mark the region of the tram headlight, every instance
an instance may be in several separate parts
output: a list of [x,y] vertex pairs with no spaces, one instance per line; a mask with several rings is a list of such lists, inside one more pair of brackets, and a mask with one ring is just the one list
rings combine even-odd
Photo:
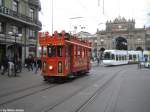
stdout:
[[52,70],[53,68],[54,67],[50,65],[49,68],[49,70]]

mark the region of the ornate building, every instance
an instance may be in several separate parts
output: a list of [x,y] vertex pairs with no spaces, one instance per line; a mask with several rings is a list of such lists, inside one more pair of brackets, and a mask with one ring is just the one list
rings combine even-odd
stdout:
[[[37,37],[38,31],[41,30],[42,25],[40,21],[39,20],[39,14],[38,14],[41,9],[41,5],[39,0],[0,0],[0,62],[2,58],[2,57],[6,55],[7,56],[10,58],[14,57],[16,51],[16,56],[18,56],[22,61],[23,62],[26,57],[31,54],[31,55],[36,56]],[[19,34],[22,34],[22,36],[17,35]],[[12,33],[10,36],[10,32]]]
[[130,50],[145,50],[149,49],[150,51],[150,31],[149,29],[141,28],[135,28],[135,20],[127,20],[123,17],[124,18],[119,17],[112,21],[107,21],[106,24],[106,30],[104,31],[97,31],[97,52],[99,52],[105,49],[118,49],[123,50],[121,49]]

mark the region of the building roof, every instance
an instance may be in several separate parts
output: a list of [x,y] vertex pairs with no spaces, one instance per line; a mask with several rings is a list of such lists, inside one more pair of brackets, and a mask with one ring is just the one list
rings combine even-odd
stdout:
[[91,34],[88,32],[82,31],[78,33],[77,32],[77,36],[83,38],[89,38],[94,37],[96,36]]

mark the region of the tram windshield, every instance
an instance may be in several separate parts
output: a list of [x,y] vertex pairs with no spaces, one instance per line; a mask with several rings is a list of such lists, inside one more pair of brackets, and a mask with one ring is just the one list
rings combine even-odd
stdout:
[[104,55],[104,60],[110,60],[111,54],[110,52],[105,52]]
[[62,46],[49,46],[47,47],[48,53],[48,57],[56,57],[56,53],[58,57],[62,57]]
[[105,52],[104,55],[104,60],[111,60],[115,59],[115,58],[114,54],[112,54],[109,52]]
[[48,52],[47,50],[48,54],[48,57],[56,57],[56,46],[48,46],[47,48]]

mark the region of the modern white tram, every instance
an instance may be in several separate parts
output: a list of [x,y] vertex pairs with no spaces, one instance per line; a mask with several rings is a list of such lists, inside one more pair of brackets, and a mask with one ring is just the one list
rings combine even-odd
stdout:
[[142,52],[140,51],[134,51],[120,50],[106,50],[105,49],[104,54],[103,64],[107,66],[116,65],[121,65],[131,63],[137,63],[138,61],[142,61]]

